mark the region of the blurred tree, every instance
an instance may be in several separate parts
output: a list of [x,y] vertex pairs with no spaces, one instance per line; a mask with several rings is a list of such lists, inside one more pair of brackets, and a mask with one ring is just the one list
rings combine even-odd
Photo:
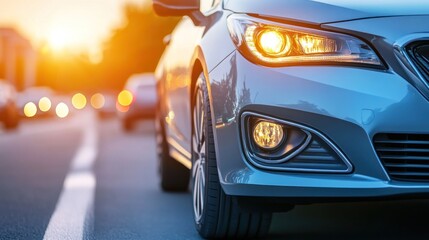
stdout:
[[38,54],[37,81],[37,85],[48,86],[58,91],[64,92],[81,91],[91,91],[95,88],[97,83],[95,80],[97,79],[95,66],[90,62],[89,58],[84,53],[66,52],[68,51],[57,53],[42,48]]
[[99,70],[101,74],[100,84],[109,88],[117,89],[123,87],[124,83],[129,76],[135,73],[146,72],[153,72],[164,49],[163,38],[170,33],[179,20],[178,18],[172,18],[158,17],[153,11],[151,4],[135,5],[137,4],[128,4],[124,7],[125,25],[114,30],[111,36],[104,45],[103,60],[99,66]]
[[111,36],[107,39],[103,46],[103,58],[101,62],[97,64],[92,63],[88,54],[77,53],[73,52],[63,52],[59,54],[48,50],[43,47],[39,49],[39,54],[37,84],[49,86],[59,91],[69,92],[74,91],[84,91],[117,90],[121,89],[129,76],[135,73],[148,72],[153,72],[165,47],[163,42],[163,38],[170,33],[178,21],[178,18],[168,18],[156,16],[152,9],[152,5],[146,2],[140,5],[130,3],[124,6],[124,24],[116,29],[112,30]]

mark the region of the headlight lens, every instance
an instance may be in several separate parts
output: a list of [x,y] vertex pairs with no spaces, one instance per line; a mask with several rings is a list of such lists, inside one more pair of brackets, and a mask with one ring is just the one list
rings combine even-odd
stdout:
[[364,42],[354,37],[338,33],[329,32],[283,24],[255,18],[241,14],[232,14],[228,19],[228,27],[232,38],[240,51],[250,59],[266,65],[288,65],[308,63],[317,63],[321,64],[332,63],[351,63],[366,64],[376,66],[383,66],[376,53]]

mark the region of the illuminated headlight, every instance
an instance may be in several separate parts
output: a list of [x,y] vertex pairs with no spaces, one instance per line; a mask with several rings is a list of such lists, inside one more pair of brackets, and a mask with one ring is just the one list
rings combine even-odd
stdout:
[[40,111],[44,112],[48,112],[51,108],[52,104],[50,99],[47,97],[43,97],[39,100],[38,104]]
[[259,121],[255,126],[253,130],[253,139],[254,141],[260,148],[268,150],[274,149],[279,146],[282,142],[284,138],[284,132],[282,126],[278,124],[270,122],[264,121]]
[[244,56],[254,61],[267,65],[289,65],[307,63],[353,63],[366,64],[376,66],[382,66],[382,63],[374,51],[364,42],[354,37],[348,35],[289,25],[256,18],[241,14],[232,14],[228,19],[228,26],[232,39]]

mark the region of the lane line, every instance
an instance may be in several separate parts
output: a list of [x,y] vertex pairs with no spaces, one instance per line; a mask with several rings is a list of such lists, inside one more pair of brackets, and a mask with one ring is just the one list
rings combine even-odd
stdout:
[[94,163],[97,156],[97,134],[95,122],[95,117],[93,112],[84,112],[80,122],[85,124],[84,131],[83,140],[71,163],[71,167],[63,183],[63,188],[55,209],[44,235],[44,240],[54,240],[61,239],[65,240],[84,239],[91,239],[93,224],[93,207],[96,183],[96,179],[92,169]]

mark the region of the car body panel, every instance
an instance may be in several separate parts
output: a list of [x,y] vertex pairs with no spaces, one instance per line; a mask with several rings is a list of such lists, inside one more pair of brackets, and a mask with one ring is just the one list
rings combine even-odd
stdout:
[[[158,83],[158,94],[163,96],[163,106],[166,106],[168,110],[162,109],[163,118],[167,118],[166,124],[170,126],[166,132],[170,142],[174,142],[181,146],[179,151],[188,156],[191,150],[190,141],[191,134],[190,115],[190,104],[191,95],[193,90],[191,84],[193,71],[192,67],[196,61],[202,63],[201,70],[207,76],[209,72],[226,57],[235,50],[235,46],[230,38],[224,39],[225,34],[229,34],[225,23],[227,15],[225,14],[217,15],[215,11],[212,15],[223,20],[217,20],[207,32],[205,27],[195,25],[190,18],[184,17],[176,27],[172,34],[173,36],[162,57],[155,73]],[[222,48],[213,48],[209,46],[222,42]],[[172,52],[171,49],[178,49],[178,52]],[[204,57],[206,54],[210,56],[209,60]]]
[[226,0],[224,4],[224,8],[234,12],[252,14],[298,22],[318,24],[322,23],[346,21],[353,19],[371,18],[378,17],[406,15],[427,15],[429,11],[429,7],[424,0],[398,1],[376,1],[368,0],[354,1],[332,0],[267,0],[263,1],[257,0]]
[[[215,131],[217,138],[217,154],[220,179],[225,191],[230,194],[249,196],[261,193],[257,190],[263,187],[267,191],[263,194],[279,197],[307,197],[311,196],[328,197],[337,195],[343,197],[347,196],[347,188],[356,190],[356,195],[381,196],[391,194],[402,194],[413,192],[405,187],[410,184],[391,182],[380,162],[371,143],[373,136],[379,132],[422,132],[429,133],[429,127],[424,120],[429,118],[429,109],[427,100],[414,88],[398,75],[384,70],[346,67],[340,66],[302,66],[278,68],[262,68],[248,61],[237,52],[228,58],[210,74],[212,94],[217,96],[213,101],[213,109],[216,121]],[[331,139],[351,161],[354,167],[354,174],[318,174],[260,170],[245,160],[240,139],[239,125],[240,115],[244,110],[299,123],[320,131]],[[428,190],[429,184],[411,184],[415,186],[414,191]],[[422,109],[417,112],[409,107],[411,102],[416,109]],[[314,192],[318,187],[325,188],[318,193]],[[387,187],[393,190],[375,191]],[[353,142],[347,139],[353,135]],[[220,86],[228,86],[226,90]],[[283,190],[280,186],[286,185]],[[291,188],[297,190],[291,192]]]
[[126,111],[118,111],[119,116],[123,119],[135,120],[153,117],[155,113],[157,98],[155,81],[153,73],[141,73],[139,74],[135,74],[129,77],[125,86],[124,89],[130,91],[133,95],[133,100]]
[[385,58],[388,62],[388,67],[408,81],[415,87],[429,100],[429,89],[427,84],[419,78],[417,74],[411,69],[408,62],[400,51],[401,44],[404,42],[404,39],[412,39],[416,35],[429,37],[429,30],[425,24],[421,24],[429,21],[429,16],[425,15],[426,16],[402,16],[379,18],[365,19],[320,25],[322,28],[330,30],[339,31],[361,37],[372,44],[384,60]]

